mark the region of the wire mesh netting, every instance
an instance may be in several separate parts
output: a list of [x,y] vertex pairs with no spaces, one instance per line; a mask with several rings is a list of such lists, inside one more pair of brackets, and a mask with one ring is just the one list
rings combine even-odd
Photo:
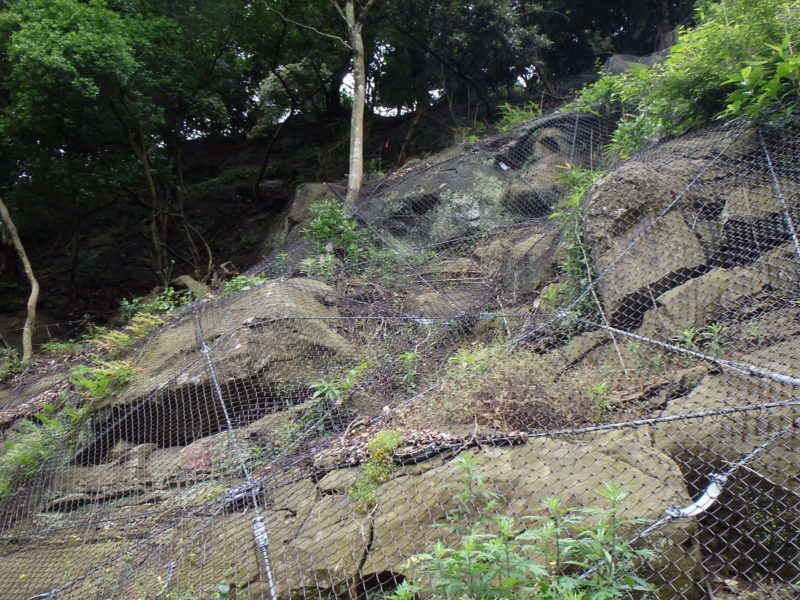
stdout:
[[[723,124],[653,146],[620,163],[602,153],[612,125],[601,116],[559,112],[446,159],[422,162],[369,185],[354,213],[360,223],[357,252],[334,239],[321,248],[302,236],[249,271],[253,281],[244,292],[194,303],[133,349],[133,380],[119,392],[92,396],[59,364],[21,377],[0,396],[0,428],[6,442],[0,491],[0,599],[267,598],[376,598],[390,596],[403,581],[415,583],[419,597],[523,597],[616,587],[621,595],[668,598],[795,598],[800,564],[797,433],[800,376],[797,232],[800,140],[796,121],[774,129],[743,122]],[[575,180],[606,171],[586,194],[576,192]],[[610,551],[592,555],[589,538]]]

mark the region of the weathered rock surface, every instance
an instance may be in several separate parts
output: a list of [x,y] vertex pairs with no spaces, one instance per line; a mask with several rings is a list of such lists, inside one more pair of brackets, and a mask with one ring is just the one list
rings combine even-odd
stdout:
[[[280,383],[302,383],[310,368],[304,358],[315,355],[322,356],[348,355],[353,348],[322,320],[288,320],[296,316],[330,317],[339,315],[337,309],[331,304],[332,290],[319,281],[298,279],[270,282],[258,287],[250,293],[236,296],[226,301],[225,310],[214,312],[214,318],[200,317],[206,343],[210,346],[213,361],[218,364],[221,383],[232,380],[256,378],[261,384]],[[114,403],[127,404],[156,390],[166,389],[178,393],[184,388],[209,384],[209,375],[199,350],[194,323],[187,319],[167,329],[149,343],[135,363],[137,378]],[[171,375],[165,386],[165,374]]]
[[261,245],[261,254],[267,256],[285,244],[299,239],[301,230],[313,217],[311,206],[338,198],[327,183],[306,183],[297,186],[292,199],[286,208],[271,222]]
[[[625,327],[638,327],[643,313],[652,307],[659,296],[717,267],[728,268],[761,262],[763,255],[789,241],[780,193],[785,198],[797,193],[798,182],[781,178],[771,190],[762,180],[757,184],[746,174],[726,169],[719,157],[724,153],[759,151],[759,141],[752,130],[688,137],[659,145],[657,154],[645,153],[621,166],[596,184],[586,202],[586,241],[590,247],[599,290],[611,323]],[[728,277],[715,272],[709,279]],[[765,257],[768,264],[776,258]]]

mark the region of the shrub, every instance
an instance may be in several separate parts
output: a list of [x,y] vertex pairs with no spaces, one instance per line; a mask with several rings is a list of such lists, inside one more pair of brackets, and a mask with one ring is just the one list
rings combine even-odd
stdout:
[[7,379],[21,372],[27,367],[28,363],[22,360],[17,350],[13,348],[0,348],[0,381]]
[[95,365],[80,365],[70,368],[70,383],[83,390],[93,402],[98,403],[118,393],[132,381],[132,370],[130,366],[124,363],[116,361],[98,361]]
[[[437,599],[484,600],[517,598],[572,600],[583,598],[613,599],[627,596],[632,592],[653,593],[653,586],[634,574],[637,563],[653,555],[650,550],[636,549],[620,535],[621,530],[643,521],[619,518],[626,492],[614,484],[607,484],[598,492],[609,502],[606,508],[566,507],[558,497],[548,497],[543,503],[548,514],[542,516],[525,517],[521,520],[495,512],[498,497],[486,494],[485,486],[475,470],[475,458],[461,460],[465,473],[462,493],[456,496],[461,510],[450,515],[451,530],[462,535],[452,548],[439,541],[429,553],[414,555],[409,561],[412,575],[391,598],[395,600],[409,600],[417,595]],[[523,527],[522,520],[532,523],[534,527]]]
[[780,45],[770,44],[765,45],[772,51],[766,58],[746,62],[747,66],[725,82],[736,84],[736,89],[728,96],[726,109],[720,113],[719,117],[750,115],[763,118],[769,116],[774,108],[781,106],[780,114],[789,114],[795,109],[800,98],[800,56],[794,50],[792,38],[787,34]]
[[313,251],[317,254],[323,254],[327,252],[329,244],[340,247],[345,252],[345,260],[353,261],[359,258],[372,244],[370,239],[365,233],[359,230],[357,222],[341,203],[335,200],[331,200],[311,206],[310,210],[314,216],[307,228],[302,231],[313,244]]
[[81,349],[81,342],[72,339],[64,341],[51,341],[43,343],[39,346],[40,351],[50,353],[64,355],[70,355],[77,354]]
[[[800,11],[795,0],[726,0],[722,2],[698,2],[696,13],[697,27],[681,29],[678,43],[672,48],[664,64],[651,67],[636,67],[630,73],[602,75],[600,80],[584,89],[572,107],[581,110],[609,113],[620,118],[609,148],[622,157],[628,156],[645,142],[661,135],[675,135],[710,121],[716,114],[763,114],[773,102],[785,101],[797,84],[794,55],[782,40],[796,40],[800,35]],[[757,71],[742,72],[754,56],[761,56],[769,47],[775,53],[758,64],[748,66]]]
[[512,105],[507,102],[498,106],[500,117],[497,123],[497,129],[501,132],[505,132],[534,119],[541,115],[541,107],[534,101],[530,101],[520,107]]

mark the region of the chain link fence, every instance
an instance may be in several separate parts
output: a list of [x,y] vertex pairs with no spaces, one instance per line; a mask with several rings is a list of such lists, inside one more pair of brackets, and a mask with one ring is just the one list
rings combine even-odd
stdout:
[[796,598],[800,567],[797,433],[800,420],[798,185],[797,122],[773,129],[739,120],[654,145],[623,162],[604,154],[612,123],[596,114],[558,112],[450,157],[417,164],[369,184],[355,210],[364,244],[357,256],[331,242],[322,252],[302,236],[247,272],[257,278],[247,291],[192,304],[133,350],[133,381],[119,393],[94,402],[89,418],[79,418],[84,397],[61,365],[40,365],[0,395],[0,427],[6,443],[0,506],[0,599],[301,598],[384,598],[405,581],[420,585],[419,597],[475,597],[535,597],[597,582],[626,596],[672,599]]

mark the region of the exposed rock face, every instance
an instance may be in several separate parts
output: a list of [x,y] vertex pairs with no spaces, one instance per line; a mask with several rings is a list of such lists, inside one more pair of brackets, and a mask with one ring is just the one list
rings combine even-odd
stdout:
[[364,219],[388,232],[401,244],[412,242],[415,246],[438,243],[473,234],[505,221],[501,217],[501,201],[505,193],[507,184],[503,172],[495,166],[492,160],[476,152],[436,166],[415,177],[399,181],[372,197],[368,206],[362,207],[359,211]]
[[[642,154],[612,172],[595,186],[586,202],[585,239],[591,247],[598,287],[611,323],[626,328],[637,328],[650,308],[670,303],[676,297],[684,298],[687,306],[693,303],[686,294],[705,294],[711,286],[719,290],[700,303],[710,305],[719,301],[728,283],[741,290],[740,280],[755,277],[761,282],[753,285],[753,294],[772,282],[773,273],[789,268],[796,256],[791,248],[770,252],[790,241],[781,197],[795,197],[800,187],[794,179],[778,178],[778,189],[765,187],[765,180],[754,183],[752,178],[730,169],[725,163],[725,156],[757,152],[760,148],[758,138],[751,129],[683,138],[659,145],[657,150]],[[691,324],[705,317],[703,306],[697,306],[694,315],[684,320]],[[704,281],[686,283],[716,268],[726,269],[708,274]],[[727,272],[730,268],[753,266],[753,270]],[[654,326],[648,322],[647,331],[654,332]],[[676,289],[687,284],[681,293]]]
[[[436,540],[457,544],[457,537],[444,525],[464,475],[458,459],[445,457],[396,470],[392,479],[376,488],[377,506],[365,514],[347,492],[363,474],[362,468],[335,469],[317,481],[305,475],[268,489],[264,498],[264,512],[270,538],[270,554],[280,598],[293,598],[311,589],[357,591],[359,582],[386,572],[403,573],[410,555],[429,550]],[[597,490],[603,483],[613,481],[629,490],[623,518],[657,519],[671,504],[682,506],[690,503],[679,469],[665,453],[652,448],[646,434],[631,431],[607,434],[580,441],[537,439],[520,446],[490,447],[477,452],[480,460],[477,473],[502,497],[493,512],[519,517],[544,513],[543,498],[557,495],[569,506],[602,506]],[[118,455],[110,464],[84,468],[73,474],[67,487],[82,488],[87,496],[103,493],[112,513],[120,516],[137,509],[145,520],[128,525],[123,521],[83,535],[82,542],[100,559],[122,548],[103,540],[119,539],[156,525],[154,521],[164,508],[178,503],[198,506],[213,493],[197,474],[176,488],[176,473],[190,465],[185,459],[178,459],[179,449],[160,450],[142,445],[115,450]],[[191,582],[195,590],[212,586],[222,570],[228,569],[228,580],[245,587],[259,578],[258,553],[253,544],[252,515],[240,512],[217,518],[176,564],[175,582]],[[695,526],[689,519],[662,527],[649,544],[670,548],[647,565],[648,578],[661,586],[663,598],[697,596],[693,581],[699,567],[698,546],[690,541]],[[125,576],[125,561],[115,561],[103,577],[91,578],[80,587],[86,593]],[[167,530],[156,539],[161,543],[173,543],[201,526],[200,518],[188,516],[173,530]],[[58,539],[57,533],[38,547],[16,551],[13,564],[26,559],[34,582],[36,552],[49,553]],[[142,568],[128,575],[141,578],[143,587],[152,587],[163,573],[158,562],[148,571]],[[198,563],[191,558],[197,549],[213,543],[215,559]],[[49,507],[52,514],[70,509],[67,497]],[[82,503],[74,496],[71,508],[79,512]],[[207,441],[198,442],[209,448],[214,446]]]
[[337,198],[327,183],[306,183],[298,186],[290,203],[271,223],[262,243],[261,251],[262,255],[268,255],[275,251],[285,244],[299,239],[299,232],[313,217],[311,210],[312,206]]
[[[236,416],[238,425],[285,406],[301,402],[308,398],[307,384],[319,378],[321,361],[341,361],[352,354],[353,347],[323,319],[339,315],[331,300],[331,289],[319,281],[298,279],[265,283],[248,293],[225,299],[225,310],[214,312],[214,319],[201,314],[199,319],[221,391],[230,413]],[[154,337],[142,351],[134,366],[136,378],[123,394],[101,407],[108,420],[117,423],[99,442],[100,446],[87,448],[80,461],[98,461],[118,438],[138,443],[154,442],[160,446],[183,445],[225,427],[225,417],[199,345],[194,321],[187,317]],[[144,413],[161,424],[157,433],[142,421]],[[243,404],[241,390],[248,390],[249,404]],[[322,319],[297,319],[298,314]]]

